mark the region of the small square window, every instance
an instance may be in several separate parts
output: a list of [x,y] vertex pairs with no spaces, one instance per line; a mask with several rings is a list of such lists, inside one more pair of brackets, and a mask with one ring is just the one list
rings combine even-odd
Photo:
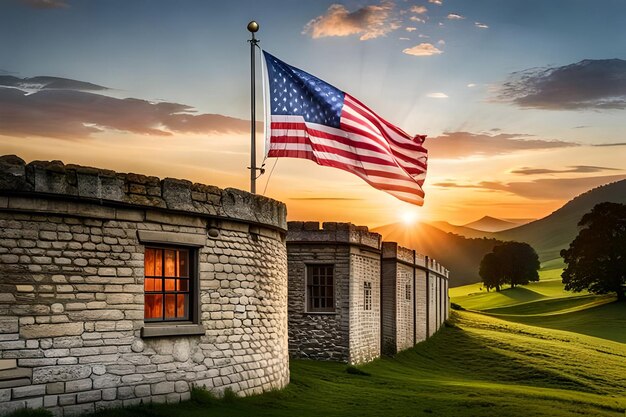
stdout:
[[307,292],[307,312],[335,312],[334,295],[334,265],[308,265],[306,270]]

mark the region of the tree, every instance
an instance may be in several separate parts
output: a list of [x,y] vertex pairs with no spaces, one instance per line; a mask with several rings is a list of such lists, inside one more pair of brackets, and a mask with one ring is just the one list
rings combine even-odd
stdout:
[[502,284],[502,277],[499,271],[499,266],[498,261],[495,254],[492,252],[486,254],[483,258],[480,264],[479,270],[479,274],[483,281],[484,285],[488,291],[494,288],[499,292]]
[[625,287],[626,283],[626,204],[604,202],[598,204],[588,213],[584,215],[578,225],[583,227],[567,249],[561,250],[561,255],[567,265],[562,274],[562,281],[565,285],[565,289],[577,292],[586,289],[593,293],[600,294],[615,292],[619,301],[626,301]]
[[479,273],[484,283],[487,288],[495,288],[498,292],[503,284],[508,284],[513,288],[517,285],[524,285],[530,282],[539,280],[538,270],[540,266],[538,256],[534,249],[526,243],[520,242],[507,242],[494,247],[493,251],[485,255],[481,263]]

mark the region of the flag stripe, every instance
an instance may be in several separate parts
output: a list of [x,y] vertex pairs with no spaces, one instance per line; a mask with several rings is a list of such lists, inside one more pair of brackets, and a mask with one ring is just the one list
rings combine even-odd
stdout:
[[[380,161],[376,161],[372,159],[363,159],[367,161],[379,163],[391,166],[397,165],[397,161],[388,152],[384,152],[378,147],[366,142],[358,135],[338,130],[340,135],[328,133],[328,128],[322,131],[316,129],[303,123],[271,123],[271,133],[273,138],[273,142],[280,143],[288,143],[292,142],[298,138],[305,136],[305,131],[308,132],[309,136],[316,139],[314,143],[320,146],[320,150],[328,148],[333,148],[345,156],[349,156],[354,159],[359,159],[359,155],[380,159]],[[419,175],[425,171],[422,167],[417,168],[411,165],[402,167],[412,175]],[[296,135],[295,131],[301,131]]]

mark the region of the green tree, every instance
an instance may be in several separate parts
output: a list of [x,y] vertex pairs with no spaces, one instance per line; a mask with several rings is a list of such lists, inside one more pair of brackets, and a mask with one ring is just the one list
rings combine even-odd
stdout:
[[619,301],[626,301],[625,287],[626,283],[626,204],[604,202],[598,204],[588,213],[584,215],[578,225],[582,227],[577,236],[567,249],[561,250],[561,255],[567,265],[562,274],[562,281],[565,285],[565,289],[577,292],[586,289],[593,293],[600,294],[615,292]]
[[503,284],[509,284],[512,288],[518,285],[524,285],[530,282],[539,280],[538,270],[540,266],[538,256],[533,248],[526,243],[520,242],[506,242],[502,244],[494,247],[493,251],[485,255],[480,265],[479,274],[487,288],[495,288],[498,292]]
[[486,254],[483,258],[480,264],[479,270],[479,274],[483,281],[484,285],[488,291],[494,288],[499,292],[503,283],[502,280],[502,276],[499,270],[499,264],[495,254],[492,252]]

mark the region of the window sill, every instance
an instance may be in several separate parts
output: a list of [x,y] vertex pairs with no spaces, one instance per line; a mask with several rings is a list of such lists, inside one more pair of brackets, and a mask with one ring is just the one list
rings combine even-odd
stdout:
[[304,314],[311,315],[338,315],[339,313],[335,311],[331,312],[319,312],[305,311]]
[[170,323],[162,324],[146,324],[141,330],[141,337],[144,338],[156,337],[175,336],[184,336],[205,335],[206,331],[203,325],[190,323],[178,324]]

